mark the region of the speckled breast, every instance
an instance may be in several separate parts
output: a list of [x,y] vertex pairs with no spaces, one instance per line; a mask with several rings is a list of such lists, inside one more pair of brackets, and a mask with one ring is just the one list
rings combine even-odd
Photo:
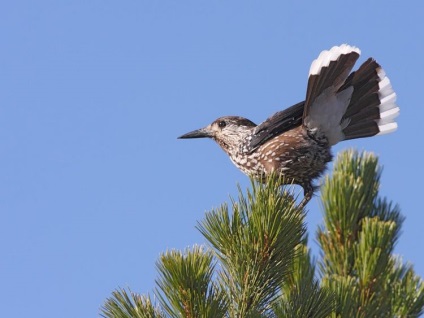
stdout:
[[309,180],[319,177],[326,170],[326,165],[332,158],[331,151],[326,140],[319,138],[301,127],[294,129],[275,137],[258,148],[252,154],[238,153],[231,158],[235,165],[245,173],[260,179],[273,171],[277,171],[285,177],[287,182],[292,182],[302,184]]

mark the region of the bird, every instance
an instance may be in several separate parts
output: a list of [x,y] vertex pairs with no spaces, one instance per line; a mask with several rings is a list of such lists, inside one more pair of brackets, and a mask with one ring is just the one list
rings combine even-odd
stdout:
[[331,147],[340,142],[346,140],[382,135],[394,132],[398,126],[395,120],[399,113],[399,108],[396,102],[396,95],[390,81],[382,67],[370,56],[356,71],[352,70],[361,53],[359,48],[346,44],[322,51],[312,63],[309,70],[305,100],[276,113],[258,125],[248,119],[238,116],[226,116],[218,118],[205,127],[184,134],[178,139],[211,138],[227,153],[231,160],[241,171],[263,183],[272,173],[281,176],[282,184],[295,184],[303,187],[304,197],[297,207],[304,208],[318,188],[314,183],[325,172],[327,165],[333,158]]

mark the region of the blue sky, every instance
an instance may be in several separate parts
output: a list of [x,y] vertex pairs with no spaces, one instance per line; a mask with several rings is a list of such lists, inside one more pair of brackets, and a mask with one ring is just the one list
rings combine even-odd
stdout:
[[[177,136],[205,125],[221,115],[242,115],[258,123],[273,113],[304,99],[309,66],[322,50],[344,43],[358,46],[363,51],[359,63],[372,55],[383,65],[397,94],[400,107],[399,129],[395,134],[340,143],[334,149],[334,153],[350,147],[376,152],[384,168],[381,193],[400,205],[406,219],[396,252],[415,265],[417,273],[424,277],[422,186],[424,175],[422,152],[424,44],[423,8],[421,2],[355,1],[341,3],[337,1],[301,2],[269,1],[117,1],[105,0],[21,1],[4,1],[0,6],[0,193],[0,301],[3,317],[93,317],[114,288],[128,286],[140,293],[152,292],[156,275],[155,262],[162,251],[173,248],[181,249],[205,241],[194,227],[207,211],[236,194],[236,184],[248,187],[248,179],[234,167],[224,153],[210,140],[176,140]],[[309,203],[307,221],[312,237],[322,218],[319,200],[315,198]]]

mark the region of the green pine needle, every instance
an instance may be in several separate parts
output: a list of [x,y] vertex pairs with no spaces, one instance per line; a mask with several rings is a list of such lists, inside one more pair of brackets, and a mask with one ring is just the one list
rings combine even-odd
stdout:
[[348,151],[338,155],[332,176],[328,176],[322,190],[322,198],[324,210],[324,225],[319,228],[317,238],[322,250],[322,259],[320,263],[320,269],[322,276],[322,286],[328,288],[336,297],[336,308],[335,317],[413,317],[422,312],[424,283],[409,270],[400,270],[404,265],[393,262],[393,249],[398,239],[404,218],[400,213],[399,207],[378,196],[379,183],[381,172],[377,159],[372,153]]
[[245,194],[239,189],[239,196],[238,201],[232,200],[232,211],[225,205],[206,214],[205,219],[199,223],[198,228],[208,241],[221,265],[219,276],[220,284],[226,286],[229,297],[232,301],[230,306],[234,316],[246,317],[253,312],[264,312],[269,309],[269,304],[277,297],[281,287],[281,283],[287,278],[295,255],[295,248],[301,241],[305,233],[304,216],[302,212],[295,208],[293,199],[290,194],[281,191],[278,178],[274,176],[265,185],[252,182],[252,189]]
[[112,297],[107,299],[104,305],[101,309],[102,313],[101,316],[107,318],[164,318],[165,316],[159,308],[153,305],[152,300],[151,302],[150,297],[146,296],[139,295],[128,290],[128,294],[125,289],[120,289],[115,290],[112,294]]
[[194,247],[183,252],[174,250],[164,253],[160,258],[157,264],[160,278],[156,281],[159,288],[158,296],[161,304],[170,317],[185,317],[189,318],[196,317],[221,317],[226,312],[227,302],[221,291],[213,284],[212,280],[214,272],[215,264],[211,253],[198,246]]
[[208,247],[195,246],[184,251],[170,250],[161,255],[157,263],[158,273],[156,295],[159,304],[154,304],[149,297],[140,295],[121,289],[114,291],[101,309],[102,316],[108,318],[161,318],[165,317],[246,318],[310,317],[319,318],[418,317],[424,313],[424,283],[409,264],[405,264],[392,253],[400,235],[404,219],[398,206],[379,196],[378,192],[381,173],[377,158],[370,153],[361,153],[351,150],[340,154],[335,162],[333,175],[326,177],[321,193],[323,212],[323,224],[318,228],[317,239],[322,251],[318,260],[311,257],[307,244],[307,234],[305,229],[304,212],[297,208],[292,195],[281,188],[282,180],[274,175],[263,185],[252,180],[251,189],[244,192],[239,188],[239,197],[207,213],[197,227],[207,240]]

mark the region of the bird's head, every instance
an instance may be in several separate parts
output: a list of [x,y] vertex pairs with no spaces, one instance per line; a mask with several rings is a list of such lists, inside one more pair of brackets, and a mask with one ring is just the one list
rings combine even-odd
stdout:
[[187,133],[179,137],[179,139],[200,138],[211,138],[219,144],[223,150],[230,154],[236,149],[239,149],[240,145],[256,125],[251,121],[245,118],[237,116],[225,116],[217,119],[207,126],[203,128]]

